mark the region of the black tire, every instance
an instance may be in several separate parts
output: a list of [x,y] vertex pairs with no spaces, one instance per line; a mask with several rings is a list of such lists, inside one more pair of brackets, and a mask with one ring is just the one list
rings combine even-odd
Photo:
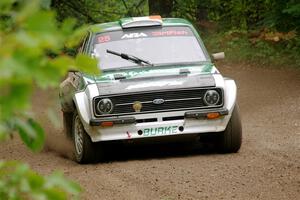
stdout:
[[[97,158],[97,153],[99,156],[99,151],[98,144],[92,142],[90,137],[86,132],[81,121],[79,116],[76,111],[73,113],[72,130],[72,139],[74,146],[74,155],[76,162],[81,163],[90,163],[95,162]],[[78,140],[80,134],[82,148],[80,149],[78,145],[79,145]]]
[[223,131],[219,137],[218,148],[221,153],[234,153],[238,152],[241,146],[242,142],[242,127],[239,112],[239,108],[237,104],[236,103],[234,110],[233,110],[231,118],[224,132]]

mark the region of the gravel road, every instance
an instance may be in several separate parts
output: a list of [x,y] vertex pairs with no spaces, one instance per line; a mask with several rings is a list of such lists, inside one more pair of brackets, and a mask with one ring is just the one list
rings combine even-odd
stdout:
[[85,188],[82,199],[154,199],[160,200],[187,199],[288,199],[300,199],[300,70],[288,69],[276,69],[241,66],[230,67],[224,64],[219,69],[225,75],[235,79],[238,86],[238,99],[241,112],[243,127],[243,142],[241,150],[235,154],[219,154],[209,151],[205,148],[190,149],[185,145],[165,145],[141,147],[115,147],[111,151],[111,157],[107,162],[85,165],[78,165],[69,158],[73,147],[63,136],[59,123],[52,124],[46,116],[49,107],[57,109],[56,93],[37,91],[33,98],[35,115],[40,119],[47,133],[47,140],[45,149],[40,153],[34,154],[27,150],[17,137],[0,145],[0,159],[12,160],[17,159],[30,164],[32,168],[43,174],[48,174],[55,170],[60,170],[68,177],[77,181]]

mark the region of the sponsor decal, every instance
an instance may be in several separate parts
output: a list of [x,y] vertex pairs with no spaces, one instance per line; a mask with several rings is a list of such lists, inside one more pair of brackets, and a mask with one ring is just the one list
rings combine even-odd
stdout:
[[154,99],[153,102],[153,104],[159,105],[164,103],[166,101],[163,99]]
[[144,33],[140,32],[142,33],[131,33],[125,34],[120,38],[123,39],[130,39],[134,38],[147,37],[148,35]]
[[183,83],[185,82],[176,80],[172,81],[171,80],[169,81],[163,81],[151,82],[139,84],[129,85],[126,89],[126,90],[130,90],[134,89],[143,88],[160,87],[175,86],[179,85],[183,85]]
[[128,138],[130,139],[131,138],[131,134],[127,131],[126,133]]
[[188,35],[188,32],[183,30],[170,30],[166,31],[156,31],[151,33],[152,36],[184,36]]
[[143,131],[143,136],[152,136],[165,135],[176,134],[177,132],[177,130],[178,126],[166,126],[168,127],[163,127],[149,128],[145,128]]
[[187,27],[182,27],[178,26],[180,27],[173,27],[151,28],[146,28],[140,32],[119,31],[115,31],[103,33],[98,34],[96,38],[95,36],[94,43],[96,44],[100,44],[108,42],[118,41],[122,40],[138,38],[145,38],[166,37],[172,37],[177,36],[179,37],[194,36],[194,35],[191,29]]
[[140,112],[142,108],[142,103],[138,101],[136,101],[132,104],[134,105],[132,106],[135,112]]

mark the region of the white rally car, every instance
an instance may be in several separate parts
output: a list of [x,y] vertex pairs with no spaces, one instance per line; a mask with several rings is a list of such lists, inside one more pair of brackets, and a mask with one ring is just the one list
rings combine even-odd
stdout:
[[[69,73],[66,79],[61,83],[60,94],[61,105],[64,116],[64,123],[67,135],[74,141],[76,161],[80,163],[86,163],[102,156],[101,143],[108,141],[133,141],[169,138],[180,140],[185,136],[201,138],[207,135],[214,136],[216,145],[220,152],[237,152],[240,148],[242,140],[242,131],[238,108],[236,102],[237,88],[234,80],[222,76],[216,68],[206,50],[200,37],[194,27],[187,20],[170,18],[162,19],[159,16],[128,18],[115,22],[93,25],[87,34],[80,49],[81,53],[87,54],[99,59],[99,67],[102,71],[101,75],[91,75],[74,71]],[[225,57],[223,53],[213,54],[214,59]]]

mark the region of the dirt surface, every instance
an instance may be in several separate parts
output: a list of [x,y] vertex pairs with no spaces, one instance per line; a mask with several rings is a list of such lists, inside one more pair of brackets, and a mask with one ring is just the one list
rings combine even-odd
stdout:
[[48,136],[45,150],[38,154],[30,153],[17,137],[0,145],[0,159],[17,159],[29,163],[36,170],[43,174],[48,174],[55,170],[60,170],[67,176],[79,182],[85,189],[82,198],[89,199],[203,199],[300,199],[300,70],[267,69],[250,67],[230,67],[225,65],[219,68],[224,75],[234,78],[237,82],[239,95],[238,96],[243,125],[243,144],[239,153],[223,155],[208,151],[204,148],[190,149],[183,145],[165,145],[145,147],[117,148],[111,153],[110,158],[107,162],[87,165],[79,165],[69,159],[72,149],[72,145],[66,141],[59,126],[60,121],[54,126],[47,118],[48,108],[56,104],[56,93],[48,92],[37,92],[34,99],[34,109],[45,128]]

